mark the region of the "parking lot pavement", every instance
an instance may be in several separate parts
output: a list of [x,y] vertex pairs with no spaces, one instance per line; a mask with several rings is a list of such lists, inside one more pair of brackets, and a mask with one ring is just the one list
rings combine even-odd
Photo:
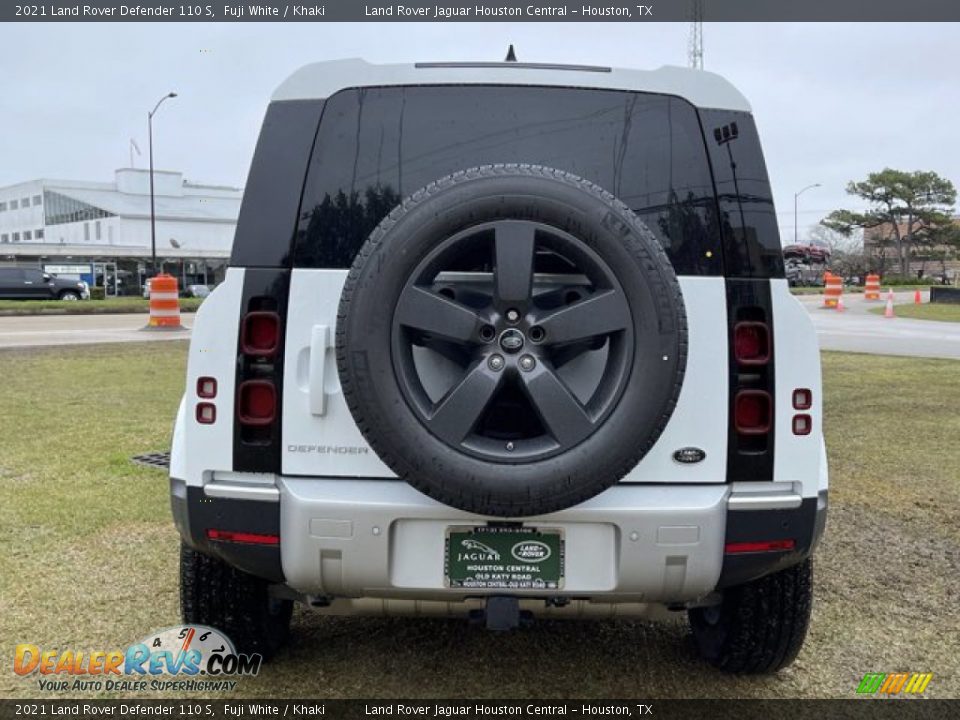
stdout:
[[[846,312],[822,308],[823,298],[819,295],[796,296],[810,313],[818,332],[821,349],[905,356],[960,359],[960,323],[939,322],[899,318],[889,319],[870,313],[869,308],[883,307],[885,300],[866,302],[861,294],[844,294]],[[120,314],[116,315],[52,315],[0,317],[0,348],[172,340],[190,338],[189,327],[177,331],[142,331],[148,319],[146,314]],[[913,302],[913,291],[895,293],[895,303]],[[184,315],[188,324],[192,322],[192,315]],[[922,293],[923,302],[928,301],[928,293]]]
[[[956,323],[896,318],[890,319],[868,312],[872,308],[885,306],[886,294],[878,301],[866,301],[861,294],[844,294],[845,312],[823,308],[823,295],[796,296],[807,309],[815,324],[822,349],[877,354],[954,359],[960,359],[960,323]],[[894,304],[914,302],[914,291],[895,293]],[[923,302],[929,301],[929,292],[921,294]]]
[[187,339],[190,335],[189,327],[174,331],[143,331],[149,317],[145,314],[125,314],[105,315],[49,315],[0,317],[0,348],[127,342],[136,342]]

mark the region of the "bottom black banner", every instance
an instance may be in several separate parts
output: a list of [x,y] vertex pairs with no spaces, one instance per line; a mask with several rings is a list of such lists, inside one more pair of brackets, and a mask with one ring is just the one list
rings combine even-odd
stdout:
[[444,700],[192,700],[80,700],[76,701],[0,700],[0,720],[54,718],[117,718],[136,717],[209,719],[312,718],[355,720],[377,718],[569,718],[624,718],[695,719],[732,718],[746,720],[849,718],[856,720],[863,718],[938,719],[960,716],[960,700],[885,699],[833,700]]

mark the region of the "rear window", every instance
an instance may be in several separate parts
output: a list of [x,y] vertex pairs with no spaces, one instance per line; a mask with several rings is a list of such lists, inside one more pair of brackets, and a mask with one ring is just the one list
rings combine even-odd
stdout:
[[721,275],[720,227],[709,162],[696,110],[688,102],[668,96],[617,91],[511,86],[424,86],[356,89],[340,92],[327,100],[308,170],[294,250],[295,267],[347,268],[371,231],[405,196],[443,176],[475,166],[499,163],[531,163],[565,170],[589,180],[612,193],[639,215],[662,243],[679,275]]

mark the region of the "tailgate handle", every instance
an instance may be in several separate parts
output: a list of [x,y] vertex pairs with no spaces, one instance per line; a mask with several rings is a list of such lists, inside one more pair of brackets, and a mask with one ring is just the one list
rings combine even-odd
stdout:
[[324,383],[326,368],[326,352],[330,338],[329,325],[314,325],[311,330],[309,365],[309,408],[312,415],[321,416],[325,414],[326,396],[324,389]]

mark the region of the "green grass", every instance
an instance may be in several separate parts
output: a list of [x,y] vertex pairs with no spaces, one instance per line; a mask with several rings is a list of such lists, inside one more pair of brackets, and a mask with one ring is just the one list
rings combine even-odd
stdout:
[[[892,288],[895,292],[904,291],[911,291],[916,290],[927,291],[931,288],[929,283],[923,284],[915,284],[893,285],[881,284],[882,293]],[[824,287],[791,287],[790,293],[797,295],[823,294]],[[843,293],[860,294],[864,293],[864,286],[858,286],[844,285],[843,289]]]
[[[147,313],[149,308],[148,300],[135,296],[127,296],[100,300],[74,301],[44,300],[0,300],[0,316],[17,315],[63,314],[112,314]],[[204,300],[201,298],[180,298],[180,307],[182,312],[194,312]]]
[[[772,678],[730,677],[698,661],[681,617],[674,622],[544,622],[508,635],[495,635],[462,622],[424,619],[325,618],[302,608],[294,613],[293,643],[255,677],[241,681],[238,694],[275,697],[585,697],[852,697],[859,678],[867,671],[922,670],[935,673],[928,696],[960,697],[960,615],[955,611],[960,589],[960,364],[952,361],[825,353],[825,427],[831,464],[831,507],[827,533],[817,555],[817,598],[809,637],[795,665]],[[22,641],[59,649],[114,649],[178,622],[177,539],[170,517],[165,473],[131,465],[131,454],[166,448],[183,381],[186,344],[172,343],[0,352],[4,412],[0,412],[0,495],[3,499],[0,549],[0,645],[9,665],[0,675],[0,697],[37,697],[36,678],[17,678],[9,669],[14,645]]]
[[[929,320],[947,322],[960,322],[960,304],[940,303],[924,303],[920,304],[910,303],[894,305],[895,316],[914,319]],[[885,307],[870,308],[871,313],[882,315],[885,311]]]

